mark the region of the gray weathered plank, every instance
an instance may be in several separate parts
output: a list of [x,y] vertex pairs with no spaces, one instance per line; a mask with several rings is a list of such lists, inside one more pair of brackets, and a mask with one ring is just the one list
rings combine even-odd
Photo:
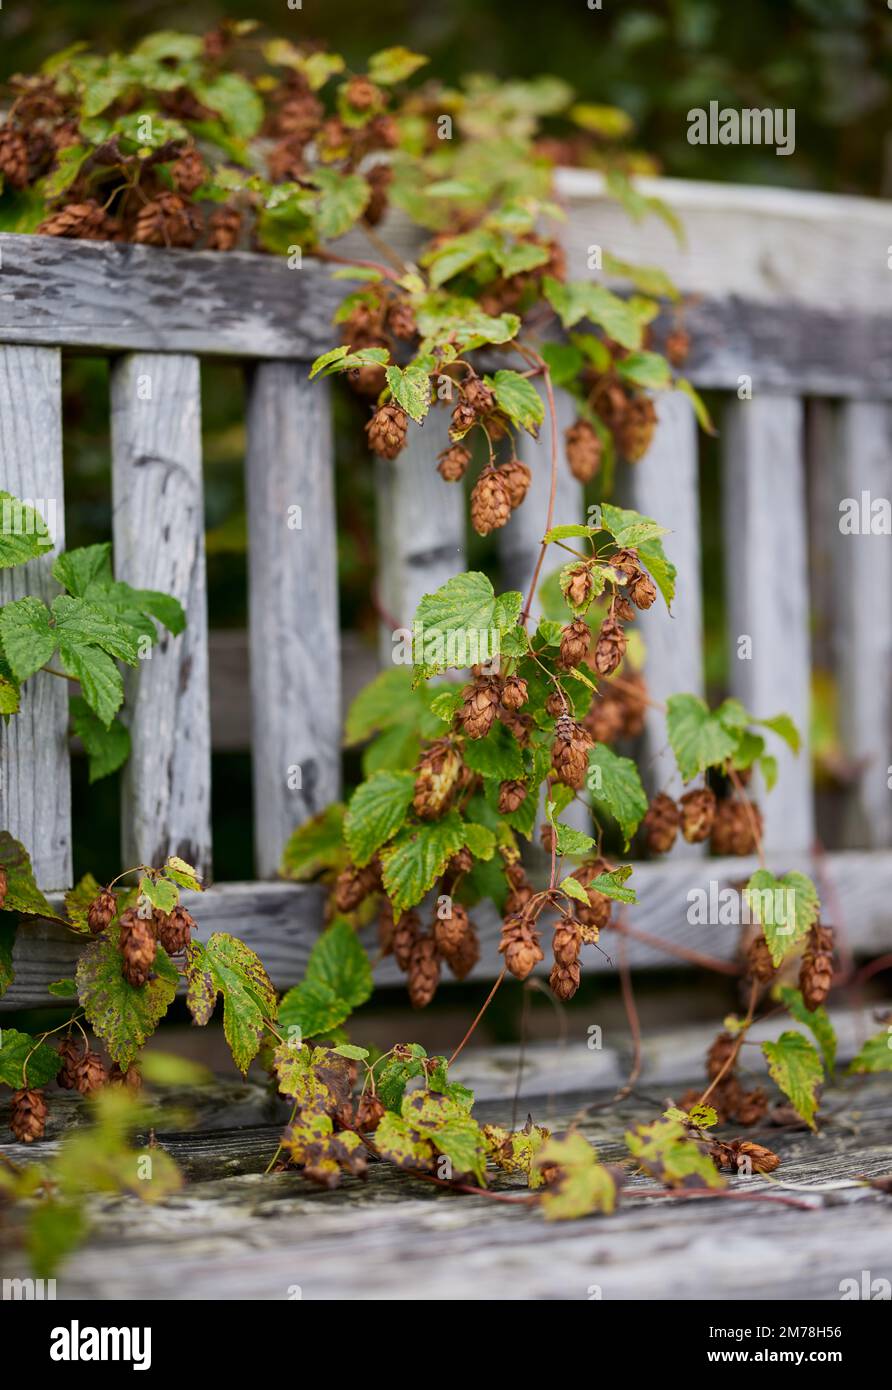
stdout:
[[[892,502],[892,418],[885,403],[848,402],[839,405],[835,478],[838,494],[836,511],[825,518],[825,525],[836,532],[835,553],[836,620],[834,638],[842,742],[845,751],[858,768],[857,780],[848,797],[844,834],[847,845],[878,848],[892,845],[892,793],[888,784],[892,762],[892,540],[887,530],[871,530],[871,503],[880,502],[888,511]],[[882,527],[882,518],[873,517],[873,526]]]
[[[703,693],[703,632],[700,560],[699,483],[697,426],[690,401],[678,391],[656,397],[658,424],[652,444],[643,459],[623,472],[629,505],[668,528],[664,543],[667,556],[678,570],[677,591],[669,616],[662,598],[636,619],[646,646],[645,674],[651,699],[664,703],[671,694],[682,692]],[[665,714],[650,707],[646,717],[642,771],[649,791],[665,790],[676,796],[683,788],[675,760],[667,742]],[[684,852],[696,852],[697,847],[684,845]]]
[[248,556],[255,864],[260,878],[276,876],[283,846],[293,828],[337,799],[340,791],[340,662],[338,625],[337,554],[330,396],[327,382],[309,382],[303,365],[280,362],[259,364],[252,373],[247,426],[246,488],[249,535]]
[[140,588],[159,590],[178,597],[186,612],[187,630],[176,637],[160,629],[160,640],[127,678],[127,715],[132,741],[131,757],[125,769],[122,790],[122,851],[125,864],[157,864],[170,854],[179,855],[206,875],[210,870],[210,743],[199,359],[182,355],[134,354],[117,362],[112,374],[113,534],[116,577]]
[[437,454],[448,445],[449,410],[446,405],[433,408],[421,427],[410,424],[407,445],[394,460],[376,459],[376,500],[379,571],[378,601],[381,609],[380,660],[386,669],[401,648],[394,643],[396,630],[411,628],[416,607],[424,594],[432,592],[464,568],[466,497],[462,485],[445,482],[436,471]]
[[[156,1138],[196,1181],[156,1205],[108,1195],[91,1203],[91,1235],[60,1271],[57,1298],[168,1300],[172,1287],[187,1300],[516,1300],[747,1300],[757,1285],[761,1300],[839,1300],[843,1279],[891,1277],[892,1209],[881,1193],[852,1183],[855,1176],[888,1173],[889,1092],[881,1078],[869,1078],[855,1094],[838,1085],[824,1095],[829,1118],[820,1135],[766,1126],[747,1132],[779,1154],[782,1164],[772,1179],[732,1177],[734,1193],[795,1195],[809,1210],[735,1200],[680,1200],[644,1196],[655,1184],[630,1172],[616,1213],[573,1222],[545,1222],[538,1210],[442,1191],[374,1161],[365,1183],[348,1179],[335,1192],[320,1190],[295,1172],[262,1176],[281,1127],[272,1124],[198,1134],[171,1133],[157,1125]],[[579,1126],[607,1162],[627,1160],[623,1130],[652,1120],[664,1097],[640,1094],[585,1118]],[[537,1122],[564,1129],[585,1103],[608,1102],[613,1082],[601,1080],[549,1100],[544,1092],[524,1100]],[[482,1120],[511,1123],[511,1065],[501,1100],[479,1106]],[[24,1272],[14,1227],[0,1249],[0,1272],[13,1277]],[[490,1170],[486,1180],[496,1192],[523,1192],[522,1179]],[[33,1163],[54,1146],[46,1142],[29,1147],[7,1146],[17,1160]],[[530,1048],[531,1065],[548,1049],[560,1056],[562,1049]]]
[[[728,962],[737,958],[739,927],[718,922],[715,907],[724,888],[742,886],[758,864],[755,858],[687,859],[673,855],[663,862],[637,864],[631,881],[638,894],[638,903],[627,911],[630,926],[670,942]],[[220,929],[244,939],[260,955],[278,989],[285,989],[301,978],[323,922],[323,891],[315,886],[260,882],[216,884],[189,904],[198,924],[199,940]],[[776,873],[795,868],[812,875],[833,916],[836,904],[843,904],[845,939],[855,952],[866,955],[887,952],[892,934],[892,855],[879,851],[844,851],[816,859],[805,853],[768,854],[768,864]],[[37,922],[20,927],[14,953],[16,979],[0,1002],[0,1012],[54,1003],[46,988],[53,981],[71,976],[83,940],[53,923]],[[502,919],[490,903],[471,911],[481,939],[481,958],[470,978],[482,982],[494,978],[500,965],[497,948]],[[677,967],[679,959],[647,943],[629,939],[628,958],[631,968]],[[582,961],[585,973],[615,970],[618,941],[609,930],[602,937],[603,952],[586,950]],[[376,981],[381,984],[405,983],[390,957],[376,968]],[[373,925],[362,933],[367,946],[375,954],[376,931]],[[708,920],[704,923],[696,916],[702,902]],[[444,986],[452,979],[448,972],[443,973]],[[539,973],[548,974],[547,958]]]
[[753,777],[764,816],[764,844],[772,850],[806,850],[813,841],[813,802],[808,737],[810,707],[809,602],[806,550],[806,512],[802,439],[803,403],[792,396],[768,394],[756,384],[753,400],[731,399],[725,413],[723,448],[723,502],[730,689],[756,718],[764,718],[784,712],[792,716],[803,742],[797,759],[774,735],[768,735],[779,769],[778,783],[768,796],[758,792],[762,779]]
[[327,268],[307,261],[300,270],[289,268],[286,257],[147,248],[138,245],[75,241],[48,237],[0,234],[0,255],[3,267],[0,291],[0,338],[7,342],[44,343],[98,351],[165,351],[252,358],[289,357],[311,359],[332,345],[331,315],[344,294],[344,285],[332,281]]
[[[54,557],[64,546],[64,487],[63,483],[60,355],[57,349],[0,346],[0,490],[35,506],[48,525],[55,542],[54,552],[21,566],[0,571],[0,605],[30,595],[50,601],[61,590],[50,575]],[[23,685],[19,714],[0,722],[0,825],[22,841],[30,853],[38,884],[46,890],[65,889],[72,882],[70,776],[67,741],[69,692],[66,681],[39,671]],[[12,510],[0,518],[0,525],[22,525]]]

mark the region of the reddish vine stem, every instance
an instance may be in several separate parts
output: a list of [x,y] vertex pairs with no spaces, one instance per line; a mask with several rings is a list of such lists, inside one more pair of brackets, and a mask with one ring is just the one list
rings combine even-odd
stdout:
[[610,928],[625,936],[638,940],[658,950],[685,960],[694,965],[727,975],[737,977],[743,973],[743,967],[735,963],[721,960],[656,936],[624,922],[610,923]]
[[786,1206],[801,1210],[812,1211],[817,1210],[814,1204],[801,1201],[795,1198],[769,1193],[751,1193],[713,1189],[693,1190],[671,1190],[663,1189],[628,1192],[627,1197],[664,1198],[675,1200],[695,1200],[718,1199],[762,1202]]
[[506,967],[503,967],[484,1003],[461,1041],[449,1059],[447,1066],[451,1066],[471,1037],[504,979],[506,974]]

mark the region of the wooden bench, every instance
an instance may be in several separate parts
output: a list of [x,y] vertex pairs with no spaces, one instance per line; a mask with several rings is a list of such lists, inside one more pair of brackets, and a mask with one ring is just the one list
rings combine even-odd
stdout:
[[[117,577],[179,596],[189,613],[186,633],[163,640],[129,683],[128,703],[133,752],[122,785],[122,864],[180,854],[213,878],[210,814],[211,713],[202,495],[200,359],[221,356],[243,361],[248,378],[246,484],[249,518],[250,627],[247,635],[257,883],[216,882],[200,902],[199,935],[231,929],[257,949],[280,989],[298,980],[321,923],[321,891],[276,880],[281,849],[291,830],[340,794],[342,654],[338,621],[330,386],[307,380],[309,362],[331,343],[330,315],[342,292],[322,266],[240,254],[222,255],[0,235],[0,486],[18,496],[54,505],[57,545],[65,540],[60,378],[65,353],[110,357],[114,548]],[[840,500],[892,497],[888,210],[867,200],[667,181],[642,185],[668,202],[685,224],[683,249],[660,220],[631,224],[588,172],[562,171],[558,185],[569,214],[564,233],[571,276],[583,276],[595,243],[632,262],[662,264],[691,298],[685,320],[694,341],[687,374],[700,390],[718,391],[729,686],[758,716],[789,711],[806,738],[800,758],[781,752],[778,788],[762,799],[769,866],[811,871],[851,952],[878,955],[892,943],[892,808],[887,773],[892,725],[892,546],[888,537],[840,533]],[[217,1183],[218,1176],[257,1169],[276,1129],[248,1107],[242,1128],[169,1143],[204,1182],[151,1218],[150,1253],[137,1256],[138,1224],[122,1244],[116,1216],[77,1262],[71,1291],[166,1295],[170,1272],[158,1251],[179,1249],[188,1295],[280,1297],[305,1278],[312,1293],[468,1295],[462,1261],[480,1276],[469,1296],[497,1295],[513,1269],[519,1296],[584,1296],[607,1264],[617,1273],[611,1296],[748,1296],[754,1270],[779,1239],[798,1254],[770,1276],[767,1296],[837,1297],[838,1277],[889,1263],[889,1206],[865,1219],[850,1202],[817,1219],[800,1246],[798,1212],[728,1202],[709,1217],[711,1256],[701,1252],[702,1213],[683,1203],[656,1216],[644,1201],[609,1226],[547,1229],[523,1215],[523,1254],[499,1213],[417,1192],[398,1209],[402,1235],[389,1245],[395,1176],[375,1169],[357,1225],[353,1191],[317,1198],[296,1177]],[[622,477],[622,499],[671,528],[666,548],[681,577],[672,619],[656,609],[641,616],[652,695],[704,690],[703,641],[699,471],[703,443],[686,397],[660,397],[658,434],[646,458]],[[443,484],[433,466],[447,427],[436,412],[394,463],[376,461],[380,607],[408,624],[418,599],[464,567],[466,510],[460,489]],[[41,673],[26,686],[20,715],[0,728],[0,823],[31,848],[39,883],[52,897],[72,884],[67,689]],[[744,879],[750,861],[707,859],[699,847],[679,846],[665,862],[637,866],[635,927],[731,961],[737,948],[737,929],[693,927],[686,919],[690,889]],[[808,727],[813,660],[837,681],[842,744],[849,771],[833,845],[818,849]],[[842,1119],[821,1148],[791,1136],[795,1175],[822,1183],[835,1173],[892,1169],[882,1135],[890,1101],[873,1081],[845,1105],[861,1137],[845,1141]],[[52,1003],[45,986],[71,973],[77,943],[49,922],[18,933],[14,983],[0,1003],[2,1012]],[[530,497],[499,538],[502,587],[526,587],[540,540],[547,478],[548,432],[523,455],[534,469]],[[697,1078],[699,1063],[687,1051],[683,1077],[670,1064],[676,1045],[668,1038],[640,1083],[658,1096]],[[49,557],[0,574],[0,602],[52,587]],[[673,785],[662,716],[649,714],[642,759],[653,785]],[[572,1083],[528,1084],[524,1105],[554,1094],[556,1119],[567,1118],[591,1086],[572,1068]],[[503,1123],[511,1092],[504,1060],[470,1051],[462,1066],[503,1079],[487,1103]],[[582,489],[562,468],[555,522],[582,518]],[[498,919],[481,911],[482,958],[473,978],[493,977]],[[632,967],[672,963],[646,940],[629,943]],[[306,1241],[301,1259],[270,1233],[272,1214]],[[205,1201],[215,1202],[215,1233],[204,1240],[192,1221]],[[745,1259],[722,1252],[722,1233],[754,1236]],[[609,1153],[631,1112],[597,1121]],[[374,1255],[361,1277],[345,1272],[369,1242]],[[432,1237],[443,1240],[443,1268],[427,1260]],[[741,635],[752,638],[752,660],[736,659]],[[831,1256],[827,1222],[848,1250]],[[381,631],[380,660],[390,661],[391,632]],[[561,425],[573,420],[572,402],[559,397]],[[386,961],[376,976],[385,984],[399,978]],[[389,231],[407,254],[412,250],[398,224]],[[596,954],[587,969],[614,968]]]

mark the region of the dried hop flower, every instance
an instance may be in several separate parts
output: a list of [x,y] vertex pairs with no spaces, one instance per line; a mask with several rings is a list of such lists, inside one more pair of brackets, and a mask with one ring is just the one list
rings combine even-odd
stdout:
[[141,988],[147,983],[154,964],[157,950],[157,943],[152,920],[140,916],[131,909],[121,914],[119,944],[122,960],[122,975],[134,987]]
[[462,479],[471,460],[471,453],[467,448],[456,443],[440,453],[437,469],[443,479],[448,482],[456,482]]
[[502,527],[508,522],[511,512],[511,501],[508,487],[499,470],[488,466],[480,475],[471,493],[470,508],[472,525],[479,535],[485,536]]
[[520,980],[526,979],[533,969],[544,957],[539,941],[539,936],[522,915],[507,917],[503,922],[499,952],[505,956],[505,963],[509,972]]
[[753,853],[762,834],[762,817],[758,806],[749,800],[725,799],[717,803],[711,838],[711,849],[718,855],[728,855],[745,856]]
[[639,395],[630,400],[617,428],[617,440],[621,455],[630,463],[638,462],[648,450],[652,441],[656,425],[656,410],[649,396]]
[[817,924],[810,929],[800,968],[799,982],[804,1004],[812,1012],[824,1003],[831,988],[833,973],[833,928]]
[[591,567],[584,562],[567,568],[562,575],[561,584],[565,596],[574,609],[584,609],[588,604],[594,591],[594,582]]
[[601,442],[593,426],[586,421],[579,419],[565,432],[565,440],[568,464],[571,472],[578,481],[584,484],[590,482],[597,474],[600,468],[602,451]]
[[603,677],[613,673],[620,664],[625,653],[627,642],[625,632],[621,624],[613,618],[607,616],[602,623],[596,643],[594,659],[596,672]]
[[556,720],[555,733],[556,737],[552,747],[552,764],[558,780],[571,787],[579,790],[584,784],[592,742],[590,736],[582,726],[564,713]]
[[578,961],[574,961],[565,967],[556,961],[549,975],[549,984],[552,991],[559,1000],[566,1002],[573,997],[579,988],[581,977],[581,968]]
[[715,818],[716,808],[716,799],[714,793],[708,788],[697,788],[686,793],[680,798],[681,824],[682,834],[687,843],[699,843],[706,840],[711,834]]
[[490,678],[484,678],[464,687],[463,702],[458,714],[458,719],[466,735],[473,739],[480,739],[487,735],[495,719],[500,700],[500,691],[497,682]]
[[498,809],[501,814],[510,814],[517,810],[524,801],[527,795],[528,787],[523,781],[515,780],[505,780],[500,783],[498,799]]
[[158,939],[164,950],[170,955],[177,955],[184,951],[189,944],[191,932],[195,925],[194,920],[186,908],[177,904],[168,915],[155,909],[154,924]]
[[584,661],[588,653],[591,640],[591,632],[587,623],[583,618],[578,618],[563,628],[560,643],[560,664],[568,669],[577,667]]
[[526,497],[531,481],[531,472],[528,466],[516,458],[499,465],[498,474],[506,485],[512,510],[520,506]]
[[379,408],[365,426],[370,447],[377,456],[387,459],[393,459],[399,454],[405,445],[408,429],[408,416],[400,407],[388,404]]
[[648,848],[654,853],[661,854],[669,853],[676,839],[679,822],[679,812],[674,800],[665,793],[660,792],[651,801],[642,823]]
[[501,696],[502,704],[511,711],[516,711],[520,709],[528,702],[528,685],[525,679],[516,675],[506,677],[502,690]]
[[460,950],[464,937],[471,928],[466,907],[450,899],[438,909],[433,923],[435,945],[441,955],[448,960]]
[[413,796],[413,808],[421,820],[437,819],[447,809],[458,783],[462,768],[462,762],[459,752],[446,740],[439,740],[431,745],[424,753],[417,764],[415,786]]
[[14,1136],[19,1142],[31,1143],[39,1139],[44,1135],[48,1111],[43,1093],[40,1089],[24,1088],[13,1092],[11,1099],[9,1125]]
[[87,911],[87,921],[90,931],[94,934],[99,934],[107,929],[117,913],[117,903],[115,894],[107,888],[102,890],[90,904]]
[[440,962],[434,937],[428,935],[421,935],[414,942],[408,964],[407,979],[410,1002],[414,1008],[425,1008],[433,998],[439,982],[440,972]]

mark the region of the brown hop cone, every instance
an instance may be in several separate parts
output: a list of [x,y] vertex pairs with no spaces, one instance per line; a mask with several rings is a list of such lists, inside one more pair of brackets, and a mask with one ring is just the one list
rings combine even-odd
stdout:
[[11,1099],[9,1125],[14,1136],[19,1142],[31,1143],[39,1139],[44,1135],[48,1111],[45,1099],[40,1089],[24,1088],[13,1092]]
[[420,920],[417,913],[413,911],[409,911],[402,914],[395,926],[393,937],[393,955],[399,969],[405,973],[409,967],[413,949],[420,932]]
[[552,747],[552,764],[558,779],[566,785],[578,789],[583,786],[588,764],[588,755],[592,746],[591,738],[583,727],[564,713],[557,721],[555,728],[556,737]]
[[454,977],[460,981],[465,979],[480,959],[480,947],[478,935],[472,923],[469,923],[469,928],[455,953],[447,959],[448,966]]
[[756,1088],[750,1091],[742,1092],[736,1106],[736,1118],[739,1123],[747,1127],[757,1124],[764,1118],[768,1108],[768,1101],[765,1092],[760,1088]]
[[386,372],[383,366],[370,364],[365,366],[349,369],[346,374],[349,386],[359,395],[367,398],[374,399],[378,398],[386,385]]
[[627,547],[618,549],[610,558],[608,562],[612,568],[625,575],[629,580],[641,573],[641,566],[636,550]]
[[306,92],[291,96],[284,101],[276,114],[274,122],[276,133],[291,137],[297,145],[302,145],[312,138],[321,125],[324,114],[324,107],[312,93]]
[[567,571],[564,581],[564,587],[565,596],[574,609],[582,609],[587,605],[591,597],[594,585],[591,568],[587,563],[580,563]]
[[499,948],[499,952],[505,956],[505,964],[509,972],[520,980],[526,979],[533,969],[544,957],[539,941],[539,935],[526,921],[522,915],[506,917],[503,923]]
[[387,315],[387,324],[392,334],[396,337],[403,340],[410,340],[414,338],[418,330],[414,310],[411,303],[408,299],[398,298],[391,303]]
[[377,1096],[366,1092],[360,1099],[356,1111],[356,1128],[364,1132],[374,1132],[386,1112],[384,1106]]
[[690,347],[690,335],[682,328],[674,328],[666,336],[664,347],[665,355],[672,366],[677,368],[683,365],[689,355]]
[[266,163],[271,182],[291,181],[297,181],[306,174],[306,164],[302,144],[292,137],[278,141],[266,154]]
[[595,646],[594,661],[596,671],[602,676],[607,676],[613,673],[621,662],[625,653],[627,641],[622,624],[608,616],[602,623]]
[[641,610],[649,609],[655,601],[657,596],[657,590],[655,585],[648,574],[641,569],[634,577],[630,579],[627,588],[628,595],[634,605]]
[[764,1146],[748,1141],[736,1139],[726,1143],[716,1140],[710,1147],[710,1153],[718,1168],[734,1172],[742,1172],[753,1171],[763,1173],[773,1172],[780,1164],[780,1158],[772,1151]]
[[80,203],[67,205],[44,220],[37,228],[37,234],[53,236],[71,239],[90,240],[106,239],[110,233],[110,223],[101,207],[92,199]]
[[188,196],[194,193],[205,181],[207,177],[207,169],[198,151],[193,148],[185,150],[174,163],[171,170],[174,183],[177,191]]
[[74,1037],[69,1035],[62,1039],[58,1049],[60,1067],[56,1080],[60,1088],[67,1090],[76,1089],[76,1066],[85,1054],[86,1049],[85,1044],[79,1043]]
[[584,484],[590,482],[597,474],[601,465],[602,445],[597,433],[591,424],[584,420],[579,419],[565,431],[565,441],[568,464],[571,472],[578,481]]
[[487,735],[495,719],[500,699],[500,693],[497,683],[487,677],[465,687],[463,693],[463,703],[458,714],[458,719],[466,735],[473,739],[480,739]]
[[436,992],[440,976],[440,961],[434,939],[431,935],[424,935],[417,938],[413,946],[408,966],[407,981],[410,1002],[414,1008],[424,1008],[431,1002]]
[[617,429],[617,440],[621,455],[630,463],[638,462],[644,455],[650,446],[656,428],[656,411],[650,398],[644,395],[632,397]]
[[528,701],[528,685],[525,679],[516,675],[507,676],[502,689],[501,699],[503,705],[512,712],[521,709]]
[[720,1073],[735,1051],[736,1042],[732,1035],[726,1032],[720,1032],[711,1044],[707,1053],[706,1064],[707,1077],[713,1081]]
[[146,919],[139,916],[131,909],[121,915],[119,945],[122,958],[122,975],[134,987],[140,988],[147,983],[153,967],[157,950],[157,943],[151,919]]
[[636,611],[634,607],[622,593],[616,593],[611,601],[608,616],[613,620],[621,622],[628,622],[633,621],[636,615]]
[[697,788],[686,793],[680,798],[681,824],[682,834],[687,843],[699,843],[706,840],[712,832],[716,811],[716,799],[714,793],[708,788]]
[[111,1068],[108,1074],[107,1085],[123,1088],[134,1094],[140,1091],[143,1083],[141,1074],[137,1066],[131,1063],[127,1068],[122,1070],[116,1062]]
[[633,738],[638,736],[643,732],[648,702],[648,690],[646,680],[640,673],[629,672],[624,675],[622,688],[617,687],[615,692],[622,712],[623,722],[622,734],[626,737]]
[[776,971],[768,944],[763,931],[759,929],[758,934],[753,937],[746,949],[746,970],[747,978],[758,983],[766,983],[774,977]]
[[494,530],[503,527],[510,518],[511,506],[509,490],[499,470],[488,466],[480,475],[471,493],[470,508],[472,525],[479,535],[486,536]]
[[753,802],[734,799],[725,799],[717,803],[711,838],[711,847],[714,854],[743,856],[751,854],[757,849],[757,840],[762,834],[762,817],[758,806]]
[[595,743],[610,744],[623,735],[624,731],[623,710],[620,701],[614,698],[606,687],[595,696],[583,720],[583,725]]
[[463,847],[450,859],[447,865],[447,873],[455,878],[470,871],[473,867],[474,863],[474,858],[472,853],[467,847]]
[[235,207],[223,206],[211,213],[209,218],[206,242],[207,249],[223,252],[231,250],[238,244],[242,220],[240,212]]
[[522,504],[527,494],[531,481],[531,472],[528,466],[515,458],[500,465],[497,472],[507,488],[511,510],[515,509]]
[[384,896],[381,901],[378,919],[378,943],[381,956],[386,957],[392,953],[396,923],[390,899]]
[[2,909],[6,896],[8,888],[8,876],[5,868],[0,867],[0,909]]
[[464,382],[462,387],[464,399],[473,409],[476,415],[482,415],[494,410],[496,403],[494,391],[483,380],[476,376],[469,376]]
[[578,961],[574,961],[565,966],[555,962],[549,976],[549,985],[553,993],[560,1001],[567,1002],[572,998],[579,988],[581,977],[581,968]]
[[552,853],[555,846],[555,841],[553,827],[547,823],[540,826],[540,839],[543,849],[548,853]]
[[564,627],[562,631],[560,645],[560,664],[566,668],[574,668],[580,665],[587,656],[591,640],[591,631],[586,621],[582,618],[577,618],[571,623]]
[[452,413],[450,429],[450,436],[455,440],[462,437],[476,422],[476,412],[472,406],[462,399],[455,406]]
[[7,124],[0,127],[0,171],[11,188],[22,189],[27,185],[29,174],[29,159],[27,137]]
[[799,985],[806,1008],[812,1012],[824,1003],[831,988],[833,972],[832,954],[833,950],[833,933],[830,927],[816,925],[810,930],[800,968]]
[[400,407],[388,404],[380,407],[365,426],[369,444],[373,452],[380,457],[387,459],[393,459],[399,454],[405,445],[408,429],[408,416]]
[[505,901],[505,909],[506,915],[516,915],[521,913],[534,894],[533,886],[527,880],[519,885],[510,889]]
[[365,898],[380,887],[380,862],[375,858],[367,866],[359,867],[351,863],[342,870],[335,881],[334,896],[335,907],[340,912],[350,912],[356,909]]
[[551,716],[557,719],[562,715],[568,712],[568,705],[567,701],[560,691],[556,690],[551,692],[546,699],[545,706],[546,712]]
[[100,1056],[95,1052],[87,1050],[73,1067],[74,1087],[81,1095],[88,1095],[104,1086],[107,1080],[106,1068]]
[[177,904],[168,915],[155,910],[154,915],[154,923],[158,940],[168,955],[176,955],[184,951],[189,944],[191,931],[196,925],[191,915],[185,907]]
[[438,952],[447,960],[458,951],[465,935],[470,928],[470,924],[466,907],[452,900],[447,915],[441,916],[439,910],[435,916],[433,924],[433,933]]
[[555,927],[552,945],[555,963],[565,967],[570,966],[578,957],[581,944],[581,936],[577,925],[569,921],[562,921]]
[[416,778],[413,796],[413,808],[421,820],[432,820],[438,818],[448,807],[459,782],[462,765],[460,754],[447,740],[439,740],[431,745],[423,754],[416,768]]
[[498,809],[501,814],[510,814],[517,810],[522,804],[526,798],[528,789],[526,783],[518,780],[511,779],[500,782],[498,801]]
[[117,914],[117,904],[115,895],[111,890],[104,888],[91,903],[87,911],[87,921],[90,931],[94,934],[98,934],[106,930],[111,922]]
[[357,111],[365,111],[383,104],[383,96],[381,90],[368,78],[361,76],[354,76],[348,81],[345,93],[346,102]]
[[669,853],[676,839],[680,819],[678,809],[673,799],[661,791],[652,799],[642,822],[646,843],[651,852],[659,854]]
[[461,480],[466,471],[471,459],[471,452],[462,445],[456,444],[440,452],[437,469],[443,479],[448,482],[456,482]]
[[371,192],[362,218],[369,226],[377,226],[383,218],[389,203],[389,190],[394,178],[394,171],[388,164],[376,163],[364,176]]
[[398,147],[400,136],[400,126],[393,116],[388,113],[382,113],[372,119],[364,129],[365,142],[370,150],[391,149]]
[[201,229],[201,217],[197,210],[184,201],[179,194],[165,191],[144,206],[138,214],[133,239],[138,243],[161,247],[193,247]]

